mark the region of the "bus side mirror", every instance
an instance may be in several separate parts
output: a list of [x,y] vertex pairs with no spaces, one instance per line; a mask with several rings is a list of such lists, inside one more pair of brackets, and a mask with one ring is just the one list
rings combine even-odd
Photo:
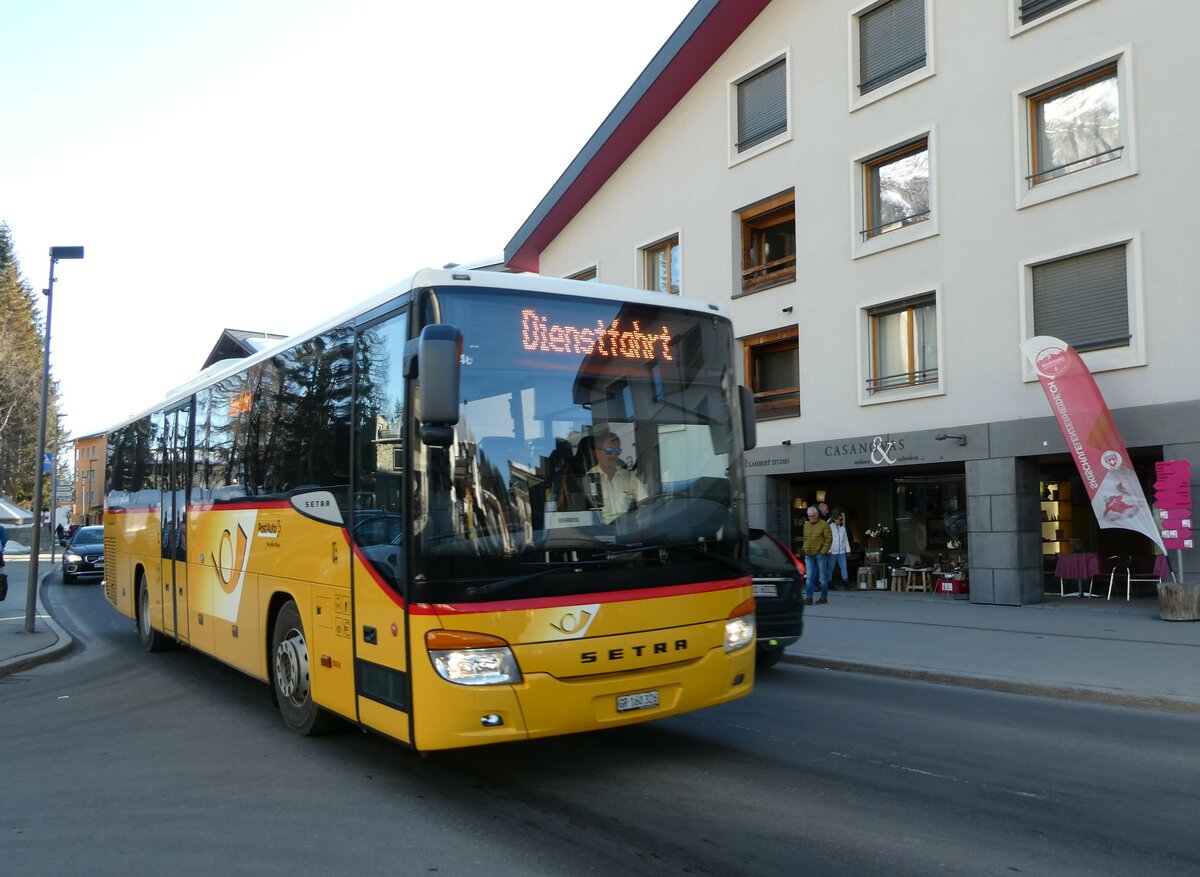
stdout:
[[453,442],[453,427],[458,423],[461,364],[463,341],[461,332],[455,326],[444,324],[433,324],[423,327],[419,338],[408,342],[405,351],[404,373],[406,377],[420,377],[420,398],[417,410],[420,418],[421,441],[430,446],[447,447]]
[[757,440],[756,433],[756,423],[754,394],[751,389],[743,385],[739,385],[740,404],[744,445],[745,450],[753,449],[756,445]]

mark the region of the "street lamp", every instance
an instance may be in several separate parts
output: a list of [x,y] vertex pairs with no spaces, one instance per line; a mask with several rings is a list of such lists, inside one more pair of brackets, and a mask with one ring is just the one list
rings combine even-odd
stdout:
[[45,455],[48,392],[50,377],[50,347],[53,292],[56,263],[62,259],[84,259],[84,250],[83,246],[61,246],[50,248],[50,267],[48,288],[43,292],[47,297],[46,321],[39,421],[39,435],[36,462],[33,504],[33,524],[31,539],[25,622],[24,630],[28,633],[35,633],[36,604],[38,584],[38,565],[40,546],[43,478],[43,463]]

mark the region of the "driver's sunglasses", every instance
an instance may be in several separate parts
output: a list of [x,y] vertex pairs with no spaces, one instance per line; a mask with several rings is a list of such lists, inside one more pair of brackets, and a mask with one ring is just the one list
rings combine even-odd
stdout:
[[621,447],[612,448],[610,447],[601,448],[605,454],[612,455],[617,455],[621,453],[622,449]]

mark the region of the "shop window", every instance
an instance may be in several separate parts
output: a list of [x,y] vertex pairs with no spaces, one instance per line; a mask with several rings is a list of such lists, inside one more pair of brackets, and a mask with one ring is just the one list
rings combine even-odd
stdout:
[[794,191],[790,190],[755,206],[740,211],[741,233],[742,292],[750,292],[793,281],[796,275],[796,240]]
[[653,291],[680,295],[680,249],[678,236],[673,236],[643,249],[644,261],[644,288]]
[[865,383],[868,395],[905,388],[938,383],[939,377],[938,335],[935,294],[928,294],[894,302],[867,310],[868,321],[870,373]]
[[895,507],[896,541],[898,553],[916,555],[927,561],[954,557],[966,551],[968,540],[968,512],[965,475],[946,475],[900,478],[895,479]]
[[1073,508],[1071,500],[1071,483],[1067,481],[1048,481],[1040,484],[1041,536],[1043,555],[1056,555],[1062,553],[1070,553],[1073,549],[1072,542],[1075,536],[1073,522]]
[[798,366],[798,327],[787,328],[742,339],[744,355],[744,369],[747,381],[754,393],[756,416],[760,419],[773,419],[800,415],[800,403]]

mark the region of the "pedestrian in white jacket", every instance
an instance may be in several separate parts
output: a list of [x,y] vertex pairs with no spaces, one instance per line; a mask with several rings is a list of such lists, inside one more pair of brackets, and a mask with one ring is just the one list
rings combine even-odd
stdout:
[[839,510],[835,510],[830,517],[829,524],[832,535],[832,541],[828,563],[827,581],[832,582],[832,575],[835,567],[839,570],[843,584],[848,590],[850,586],[847,562],[847,556],[850,550],[850,545],[844,521],[844,514]]

